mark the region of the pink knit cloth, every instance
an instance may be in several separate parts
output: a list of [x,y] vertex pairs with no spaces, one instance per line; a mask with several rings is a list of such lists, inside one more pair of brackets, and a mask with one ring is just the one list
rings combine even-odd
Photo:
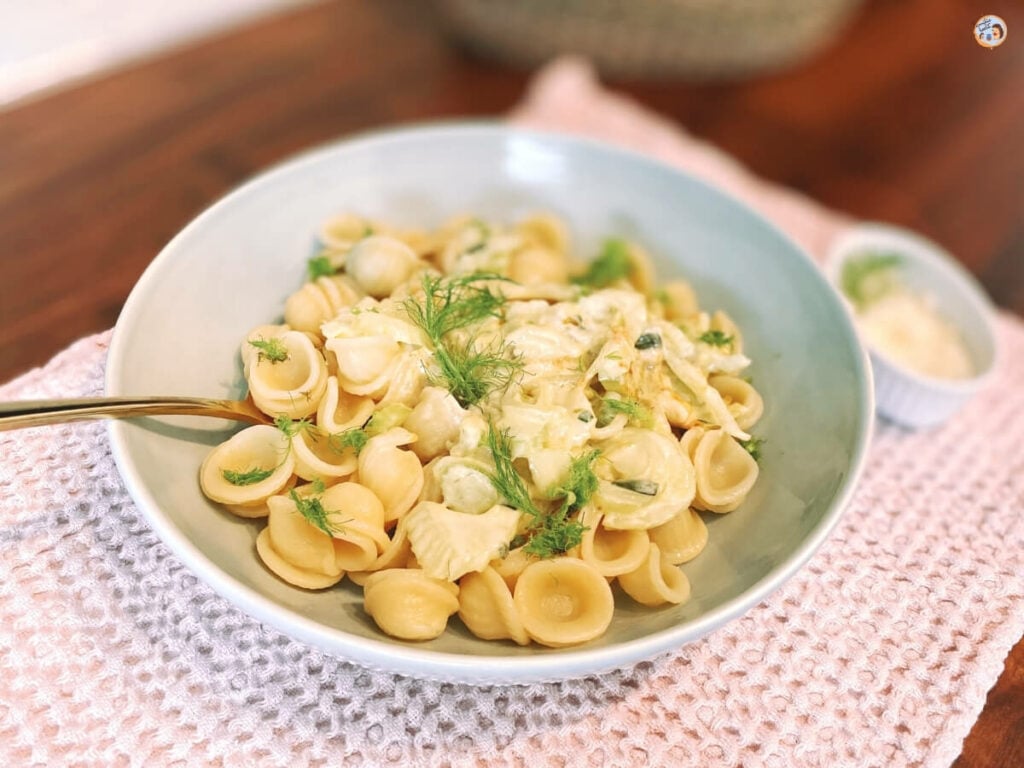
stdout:
[[[1024,323],[1004,313],[997,321],[1003,362],[989,388],[941,429],[914,434],[881,422],[862,482],[836,531],[805,568],[762,604],[703,639],[651,661],[602,676],[557,684],[480,688],[413,680],[367,671],[292,640],[242,614],[191,575],[156,538],[128,496],[113,464],[104,425],[80,424],[0,434],[0,766],[337,766],[341,765],[438,766],[947,766],[954,758],[1024,628]],[[707,176],[763,211],[816,254],[846,221],[804,199],[756,180],[720,153],[598,86],[581,64],[562,61],[543,73],[514,119],[525,124],[585,133],[640,148]],[[74,344],[47,365],[0,388],[0,400],[100,394],[108,333]]]

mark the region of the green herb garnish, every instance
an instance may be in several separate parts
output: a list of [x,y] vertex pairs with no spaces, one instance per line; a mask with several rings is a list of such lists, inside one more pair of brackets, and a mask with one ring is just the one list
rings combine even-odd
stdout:
[[258,483],[266,479],[272,475],[275,469],[260,469],[255,467],[247,471],[241,472],[224,469],[222,471],[222,475],[226,481],[235,486],[246,486]]
[[321,277],[333,275],[337,271],[327,255],[322,254],[308,259],[307,264],[307,272],[309,281],[314,281]]
[[304,497],[299,495],[295,489],[289,490],[289,496],[295,504],[298,511],[308,522],[329,536],[342,531],[340,526],[332,522],[330,518],[335,512],[324,508],[320,497],[325,489],[323,481],[317,478],[312,485],[313,495]]
[[347,449],[351,449],[358,456],[369,440],[369,436],[363,428],[353,428],[337,433],[331,434],[329,438],[329,443],[332,449],[338,453],[342,453]]
[[598,454],[596,450],[572,461],[566,483],[550,491],[550,498],[563,500],[558,508],[549,513],[543,512],[530,497],[524,480],[513,465],[511,436],[507,430],[497,430],[492,424],[488,432],[488,446],[495,464],[495,472],[490,477],[493,486],[503,500],[530,517],[524,548],[526,553],[543,558],[556,556],[579,544],[586,529],[579,521],[568,517],[587,502],[597,487],[597,479],[591,467]]
[[715,329],[706,331],[698,337],[698,341],[712,346],[721,347],[732,345],[734,339],[733,335],[728,335],[723,331]]
[[586,272],[572,279],[574,283],[597,289],[608,287],[622,279],[629,277],[633,270],[633,265],[629,253],[629,248],[626,242],[620,239],[614,238],[606,240],[598,257],[590,263]]
[[411,320],[420,327],[431,342],[441,378],[455,399],[464,407],[477,403],[490,391],[507,385],[522,366],[520,360],[509,356],[503,344],[481,350],[476,348],[474,337],[455,339],[449,335],[454,331],[464,329],[491,317],[499,317],[506,298],[477,283],[500,278],[493,275],[476,274],[453,278],[442,278],[428,275],[423,278],[424,297],[421,303],[412,297],[405,300],[404,307]]
[[843,263],[840,279],[842,291],[858,309],[862,309],[893,289],[896,282],[895,268],[902,264],[902,259],[898,254],[883,252],[881,253],[869,253],[859,257],[848,259]]
[[761,449],[765,441],[763,438],[751,437],[750,439],[738,441],[741,447],[749,453],[753,457],[755,461],[759,461],[761,456]]
[[629,423],[639,426],[649,426],[652,421],[652,415],[649,409],[638,401],[629,399],[608,396],[602,399],[597,411],[598,426],[603,427],[610,423],[619,414],[625,415]]
[[289,355],[286,347],[281,339],[275,337],[270,339],[262,339],[250,340],[248,343],[259,351],[258,356],[258,360],[266,360],[272,363],[276,363],[286,361]]
[[305,418],[295,420],[284,414],[279,414],[274,421],[275,426],[289,438],[293,438],[301,431],[309,429],[316,429],[315,425],[309,420]]

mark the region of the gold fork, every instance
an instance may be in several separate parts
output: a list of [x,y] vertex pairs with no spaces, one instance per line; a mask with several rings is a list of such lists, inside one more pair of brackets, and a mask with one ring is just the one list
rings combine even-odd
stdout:
[[248,400],[239,401],[189,397],[96,397],[86,398],[21,401],[0,403],[0,431],[82,420],[167,415],[216,417],[257,424],[273,424],[273,419],[262,412]]

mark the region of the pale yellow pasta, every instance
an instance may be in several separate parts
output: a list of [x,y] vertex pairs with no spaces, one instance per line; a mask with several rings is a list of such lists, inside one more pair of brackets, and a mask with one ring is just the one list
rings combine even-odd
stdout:
[[269,511],[268,524],[257,539],[257,550],[265,565],[278,576],[293,585],[309,589],[319,589],[331,586],[341,580],[345,573],[338,565],[332,537],[313,525],[300,513],[294,500],[288,496],[275,496],[267,500]]
[[[288,438],[276,428],[264,425],[257,425],[242,430],[212,450],[203,461],[200,470],[200,486],[208,498],[226,505],[241,516],[251,516],[246,512],[251,509],[259,510],[254,516],[266,515],[264,504],[268,497],[281,492],[289,483],[295,468],[294,457],[291,453]],[[250,482],[231,482],[228,477],[246,476],[258,478]]]
[[722,513],[735,510],[746,498],[759,476],[759,466],[750,454],[731,436],[720,430],[707,430],[697,427],[684,434],[680,441],[682,448],[692,459],[696,477],[696,493],[692,504],[699,509]]
[[380,225],[364,217],[349,213],[345,213],[331,218],[323,223],[318,234],[319,240],[326,246],[334,250],[347,253],[358,241],[380,229]]
[[324,509],[331,511],[335,523],[331,530],[337,566],[344,571],[360,571],[372,567],[380,556],[391,543],[384,528],[384,507],[372,491],[355,482],[343,482],[327,488],[321,496],[321,503]]
[[570,248],[570,240],[568,231],[563,221],[557,217],[546,213],[538,213],[525,218],[515,227],[526,242],[544,248],[557,254],[564,258],[568,255]]
[[396,361],[389,374],[390,379],[387,386],[379,400],[380,405],[395,403],[405,405],[410,408],[418,404],[423,390],[427,383],[426,366],[423,353],[419,351],[408,351],[397,357]]
[[667,522],[648,531],[650,541],[657,545],[667,563],[677,565],[690,561],[702,552],[708,541],[708,530],[699,514],[692,509],[687,508]]
[[306,283],[286,299],[284,313],[285,322],[294,329],[305,332],[319,334],[321,325],[335,316],[341,308],[355,304],[365,295],[347,275],[331,275],[321,277]]
[[336,377],[329,377],[324,395],[317,406],[316,419],[318,427],[329,434],[335,434],[362,427],[372,415],[376,405],[371,398],[353,395],[340,388]]
[[641,530],[610,530],[601,525],[602,514],[592,507],[583,514],[583,524],[588,528],[583,534],[580,546],[580,557],[606,577],[612,577],[637,569],[646,557],[649,546],[648,532]]
[[327,338],[325,345],[327,350],[334,356],[338,383],[349,394],[378,398],[386,392],[390,384],[390,375],[404,351],[398,342],[384,335],[372,336],[344,338]]
[[720,393],[724,402],[734,416],[739,427],[744,430],[748,430],[757,423],[764,411],[763,399],[756,389],[747,381],[739,377],[725,374],[719,374],[709,377],[709,384]]
[[459,582],[459,617],[473,635],[482,639],[491,640],[510,639],[520,645],[528,645],[530,640],[516,609],[510,589],[504,580],[493,568],[485,567],[482,571],[466,573]]
[[506,556],[494,560],[489,564],[502,578],[510,590],[514,590],[519,577],[528,565],[537,561],[537,558],[525,552],[522,546],[512,549]]
[[355,282],[357,286],[371,296],[380,299],[388,296],[411,277],[423,265],[414,251],[407,244],[396,238],[384,235],[374,235],[358,241],[348,253],[345,264],[346,272]]
[[366,580],[372,572],[388,569],[405,568],[417,568],[404,524],[400,521],[394,530],[384,549],[380,553],[376,560],[363,571],[350,571],[347,575],[352,582],[360,586],[364,585]]
[[364,583],[364,608],[382,631],[389,635],[400,639],[417,641],[433,639],[445,631],[449,617],[459,610],[459,587],[452,582],[433,578],[416,569],[388,569],[372,573]]
[[698,314],[700,310],[696,293],[693,288],[688,282],[680,280],[671,280],[664,284],[657,293],[657,297],[662,308],[665,318],[670,321],[689,320]]
[[678,566],[696,557],[708,542],[708,531],[698,511],[730,512],[746,500],[759,472],[745,441],[765,409],[760,393],[743,377],[748,364],[739,329],[725,311],[702,312],[692,285],[679,279],[656,285],[650,256],[639,242],[605,241],[595,263],[576,262],[564,220],[541,212],[508,227],[461,215],[432,230],[401,230],[350,212],[324,223],[314,267],[334,273],[313,278],[285,300],[284,323],[254,327],[240,346],[250,398],[276,425],[246,429],[210,452],[199,471],[203,493],[239,516],[268,519],[255,541],[258,556],[278,578],[303,589],[324,589],[346,579],[363,588],[364,608],[384,634],[421,641],[441,635],[455,611],[471,634],[482,639],[559,647],[588,642],[605,633],[614,613],[613,583],[643,605],[677,604],[689,598],[689,582]]
[[358,460],[354,450],[341,448],[333,436],[313,426],[299,429],[291,441],[291,447],[294,458],[294,473],[306,481],[320,480],[331,481],[350,476],[356,471]]
[[520,574],[515,586],[513,598],[516,609],[527,633],[535,642],[551,647],[562,647],[582,643],[600,636],[607,630],[614,612],[614,599],[610,586],[602,574],[585,561],[569,557],[558,557],[531,563]]
[[563,254],[546,248],[534,246],[529,246],[516,251],[510,258],[508,270],[508,277],[518,283],[525,285],[549,283],[565,283],[569,277],[569,265]]
[[305,334],[297,331],[286,331],[274,339],[283,349],[284,359],[277,359],[261,352],[250,358],[246,371],[250,395],[257,407],[267,413],[295,418],[306,417],[316,412],[319,401],[326,389],[328,376],[325,358]]
[[424,470],[414,452],[399,447],[415,441],[415,435],[402,428],[396,428],[370,438],[359,455],[358,466],[359,482],[374,492],[384,505],[386,524],[396,521],[409,511],[417,500],[424,484]]
[[619,586],[635,601],[650,607],[656,607],[668,603],[677,604],[685,602],[689,598],[691,589],[687,578],[680,568],[667,562],[662,556],[657,545],[651,542],[647,557],[638,569],[622,575],[618,577]]

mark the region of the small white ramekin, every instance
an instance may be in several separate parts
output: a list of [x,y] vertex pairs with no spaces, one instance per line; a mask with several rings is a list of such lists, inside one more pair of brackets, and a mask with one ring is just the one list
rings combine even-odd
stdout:
[[871,345],[866,345],[873,367],[876,408],[879,414],[904,426],[918,428],[934,426],[944,422],[975,396],[991,376],[996,363],[997,346],[991,302],[971,274],[938,245],[910,231],[885,224],[865,223],[850,228],[830,245],[826,263],[828,277],[856,321],[856,314],[852,305],[842,293],[840,277],[845,260],[870,252],[896,253],[901,257],[900,278],[907,290],[932,298],[945,319],[958,329],[973,363],[976,375],[966,379],[947,379],[924,375],[916,372]]

